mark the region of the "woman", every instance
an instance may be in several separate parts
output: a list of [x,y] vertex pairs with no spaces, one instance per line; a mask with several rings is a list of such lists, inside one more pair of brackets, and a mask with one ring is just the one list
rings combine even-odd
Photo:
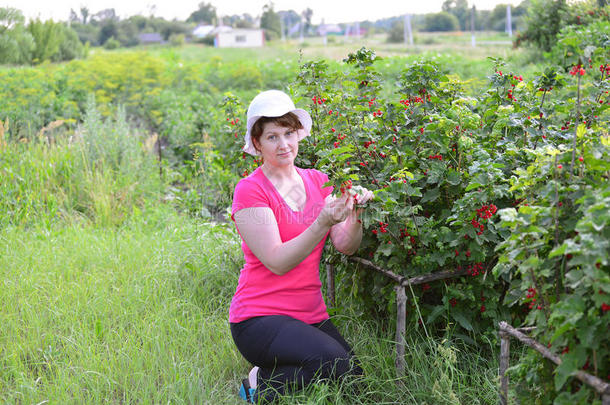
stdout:
[[354,353],[329,319],[321,292],[319,265],[323,248],[328,234],[336,248],[344,254],[354,254],[362,239],[362,227],[358,217],[361,210],[354,207],[354,202],[361,204],[373,199],[373,193],[365,189],[354,196],[345,193],[339,199],[332,196],[333,187],[322,187],[329,180],[325,174],[314,169],[301,169],[294,165],[300,140],[309,135],[312,123],[311,117],[305,110],[296,109],[289,96],[279,90],[261,92],[253,99],[248,109],[244,151],[262,158],[263,164],[236,185],[231,215],[241,236],[245,262],[230,309],[230,325],[233,338],[240,352],[254,367],[240,389],[240,395],[249,402],[272,401],[290,385],[300,389],[316,377],[335,379],[349,373],[362,375],[362,369],[349,363]]

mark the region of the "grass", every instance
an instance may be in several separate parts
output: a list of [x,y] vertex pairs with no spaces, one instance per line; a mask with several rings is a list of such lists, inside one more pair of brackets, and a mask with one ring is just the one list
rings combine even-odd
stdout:
[[[120,227],[54,223],[50,226],[8,227],[0,230],[0,325],[0,403],[177,403],[238,404],[237,387],[249,367],[232,342],[228,326],[228,306],[237,281],[241,260],[238,237],[230,226],[201,223],[177,214],[170,206],[162,205],[153,210],[131,218]],[[361,321],[346,304],[334,320],[353,345],[364,366],[366,377],[357,383],[362,388],[359,396],[348,396],[352,382],[346,381],[339,385],[321,383],[282,399],[281,403],[324,403],[343,404],[366,403],[495,403],[495,365],[471,348],[422,338],[412,331],[407,352],[407,373],[398,387],[393,366],[393,344],[375,323]]]

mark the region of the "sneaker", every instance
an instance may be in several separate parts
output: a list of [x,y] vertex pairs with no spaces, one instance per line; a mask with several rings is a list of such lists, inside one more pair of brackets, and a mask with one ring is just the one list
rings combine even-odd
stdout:
[[254,403],[254,397],[255,389],[251,388],[248,379],[243,379],[239,391],[239,396],[244,400],[249,403]]
[[243,380],[239,392],[240,397],[249,403],[254,403],[254,394],[256,390],[257,384],[257,378],[259,367],[253,367],[249,373],[248,378]]

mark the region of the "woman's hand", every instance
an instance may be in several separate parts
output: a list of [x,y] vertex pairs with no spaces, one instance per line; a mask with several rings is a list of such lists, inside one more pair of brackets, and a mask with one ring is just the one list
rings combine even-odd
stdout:
[[318,218],[319,223],[330,228],[331,227],[336,224],[344,221],[352,211],[354,207],[354,197],[347,193],[343,193],[340,197],[336,197],[329,195],[325,200],[325,204]]
[[[361,186],[356,185],[347,191],[353,196],[353,200],[355,205],[360,205],[360,206],[364,205],[369,201],[373,200],[375,196],[373,192]],[[362,212],[362,208],[358,207],[358,213]]]

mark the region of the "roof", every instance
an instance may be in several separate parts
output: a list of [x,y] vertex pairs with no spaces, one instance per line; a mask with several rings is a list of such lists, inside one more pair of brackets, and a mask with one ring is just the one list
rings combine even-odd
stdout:
[[159,43],[164,42],[164,40],[160,33],[142,33],[138,35],[138,39],[140,43]]

